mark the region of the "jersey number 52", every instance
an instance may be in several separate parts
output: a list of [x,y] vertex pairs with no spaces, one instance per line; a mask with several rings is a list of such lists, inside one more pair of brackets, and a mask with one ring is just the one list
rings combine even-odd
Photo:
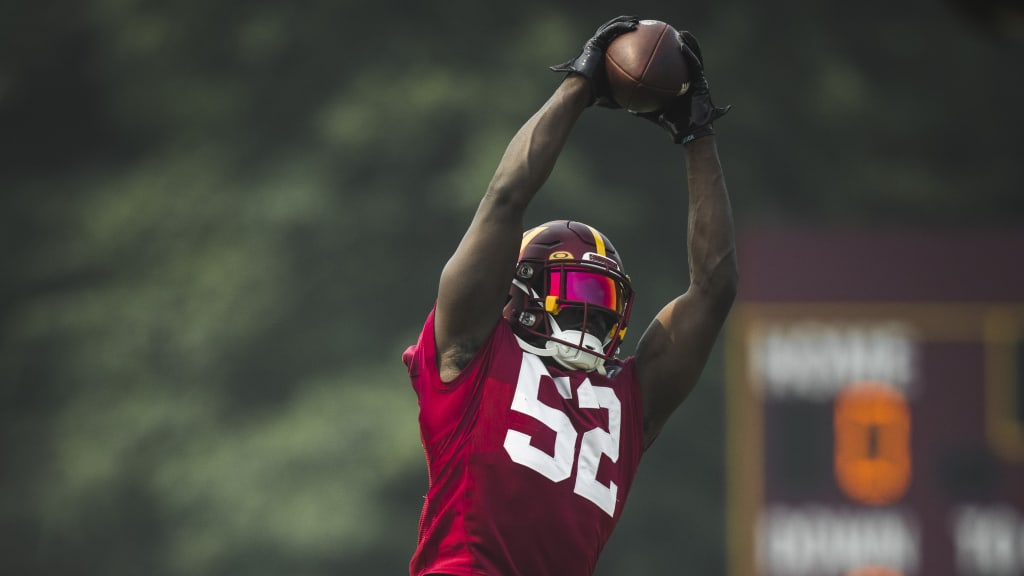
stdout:
[[560,482],[569,478],[575,465],[576,471],[575,493],[591,501],[610,516],[614,516],[616,503],[617,485],[613,482],[603,486],[596,478],[602,454],[612,462],[617,462],[619,455],[621,404],[612,388],[592,385],[589,378],[583,380],[576,389],[576,398],[581,409],[606,409],[608,413],[608,431],[597,428],[584,432],[577,459],[575,450],[578,434],[569,417],[564,412],[541,402],[539,396],[541,379],[546,376],[554,382],[557,391],[564,399],[572,399],[569,377],[551,377],[539,358],[530,354],[524,354],[511,409],[533,417],[555,432],[554,455],[550,454],[531,445],[531,436],[514,430],[508,430],[503,446],[513,461],[534,470],[554,482]]

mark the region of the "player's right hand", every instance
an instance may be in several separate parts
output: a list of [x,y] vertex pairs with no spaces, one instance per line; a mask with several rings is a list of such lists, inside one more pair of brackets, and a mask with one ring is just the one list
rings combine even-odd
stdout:
[[599,27],[592,38],[587,41],[579,55],[561,64],[549,67],[554,72],[566,72],[579,74],[587,78],[590,84],[592,97],[590,103],[609,108],[620,108],[611,96],[607,81],[605,67],[605,51],[612,40],[622,34],[633,30],[638,26],[639,16],[624,16],[616,17]]
[[731,105],[720,108],[714,106],[710,93],[710,87],[705,72],[700,46],[695,36],[686,30],[678,33],[682,52],[689,68],[690,84],[689,90],[683,95],[677,97],[662,109],[652,112],[634,114],[658,125],[670,133],[675,143],[687,144],[700,137],[714,134],[713,122],[730,111]]

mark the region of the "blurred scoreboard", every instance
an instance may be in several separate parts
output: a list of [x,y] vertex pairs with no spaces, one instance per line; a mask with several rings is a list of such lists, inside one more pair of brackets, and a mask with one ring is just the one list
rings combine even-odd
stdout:
[[741,292],[727,330],[728,554],[729,576],[1024,576],[1024,233],[881,234],[877,233],[760,231],[740,237]]

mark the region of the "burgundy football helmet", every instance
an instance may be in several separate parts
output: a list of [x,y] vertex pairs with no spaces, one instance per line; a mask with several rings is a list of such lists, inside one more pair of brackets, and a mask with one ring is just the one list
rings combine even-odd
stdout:
[[559,220],[542,224],[524,233],[509,299],[502,314],[510,323],[524,350],[543,356],[550,356],[567,368],[604,371],[604,361],[615,357],[626,330],[634,294],[629,277],[625,274],[620,256],[607,237],[589,225],[573,221]]

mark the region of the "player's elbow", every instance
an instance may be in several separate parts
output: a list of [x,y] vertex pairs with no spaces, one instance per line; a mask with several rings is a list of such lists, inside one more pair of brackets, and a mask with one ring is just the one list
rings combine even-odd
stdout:
[[727,274],[723,274],[724,278],[717,282],[714,290],[712,296],[715,308],[723,318],[729,313],[737,295],[739,283],[739,277],[738,270],[734,266]]
[[520,217],[526,209],[533,194],[522,186],[513,181],[501,178],[496,178],[487,189],[481,204],[481,209],[489,215],[502,218],[515,217]]
[[730,257],[724,260],[718,273],[721,277],[718,281],[720,294],[722,298],[727,300],[730,305],[735,299],[738,292],[739,284],[739,270],[735,255],[735,251],[733,251]]
[[723,319],[727,316],[737,296],[739,285],[739,271],[733,250],[728,257],[723,258],[712,268],[711,273],[704,278],[699,284],[711,308]]

